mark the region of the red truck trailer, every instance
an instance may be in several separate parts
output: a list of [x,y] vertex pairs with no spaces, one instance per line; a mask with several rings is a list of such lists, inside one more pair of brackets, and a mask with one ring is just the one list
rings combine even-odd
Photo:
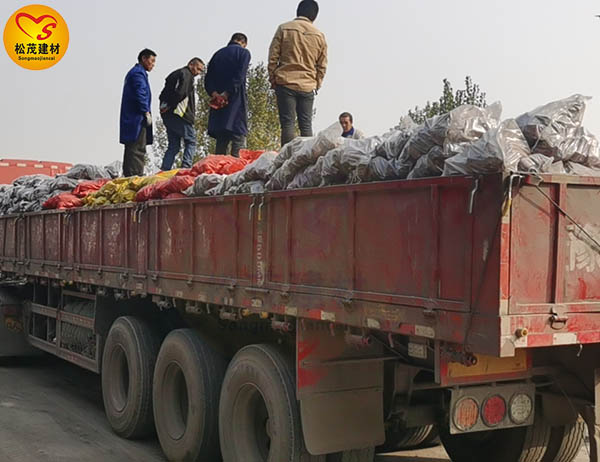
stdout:
[[600,178],[566,176],[489,175],[400,181],[245,195],[185,199],[0,217],[0,262],[2,290],[21,302],[3,305],[2,320],[16,328],[22,326],[31,345],[101,374],[106,415],[115,433],[130,439],[156,432],[168,460],[245,461],[372,461],[375,448],[397,448],[431,439],[434,425],[453,462],[570,462],[579,450],[587,423],[591,431],[591,460],[597,462],[596,402],[600,379],[600,232]]
[[0,184],[10,184],[14,180],[19,177],[28,175],[43,174],[50,176],[66,173],[73,165],[69,163],[50,161],[41,161],[18,159],[0,159]]

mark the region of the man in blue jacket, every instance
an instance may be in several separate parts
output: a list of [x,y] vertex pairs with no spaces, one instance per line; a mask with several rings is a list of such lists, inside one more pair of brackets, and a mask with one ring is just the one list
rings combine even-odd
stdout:
[[211,98],[211,107],[209,116],[208,135],[216,139],[216,154],[227,154],[228,148],[231,142],[231,156],[239,157],[239,150],[246,146],[246,136],[248,132],[247,112],[248,104],[247,100],[246,81],[247,73],[251,57],[250,53],[246,48],[248,40],[245,34],[237,33],[232,36],[228,45],[215,53],[209,63],[205,79],[205,89]]
[[154,68],[156,60],[156,52],[145,48],[138,54],[138,63],[126,74],[122,97],[120,119],[120,143],[125,145],[123,164],[123,173],[125,177],[143,175],[146,155],[146,145],[152,144],[153,140],[151,108],[151,91],[148,79],[148,73]]

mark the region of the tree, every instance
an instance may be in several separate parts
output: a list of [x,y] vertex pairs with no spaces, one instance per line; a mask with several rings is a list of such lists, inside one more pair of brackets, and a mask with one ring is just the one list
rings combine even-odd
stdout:
[[[248,125],[249,131],[247,141],[248,149],[255,150],[271,150],[279,148],[280,132],[276,99],[274,91],[270,87],[267,70],[263,62],[249,68],[247,79],[248,107]],[[196,109],[195,126],[197,134],[197,147],[194,162],[215,151],[215,140],[209,137],[207,132],[209,112],[209,97],[204,89],[203,76],[196,80]],[[155,127],[155,141],[150,151],[146,169],[154,172],[160,168],[163,156],[168,144],[166,132],[162,119],[158,118]],[[181,165],[183,151],[181,150],[176,157],[175,165]]]
[[486,107],[486,93],[481,91],[478,84],[474,84],[470,76],[466,76],[465,81],[465,90],[454,90],[452,85],[448,79],[443,79],[443,92],[438,101],[433,102],[428,101],[423,108],[416,106],[413,110],[409,110],[408,114],[416,123],[420,124],[429,118],[449,112],[453,109],[462,105],[468,104],[480,107]]

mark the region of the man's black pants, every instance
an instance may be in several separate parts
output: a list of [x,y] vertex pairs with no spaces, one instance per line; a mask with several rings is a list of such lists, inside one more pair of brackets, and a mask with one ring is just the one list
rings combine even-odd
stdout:
[[314,92],[303,92],[297,91],[281,86],[277,86],[275,90],[277,99],[281,129],[281,144],[283,146],[295,138],[295,123],[297,115],[300,132],[301,137],[308,137],[313,136],[312,126],[314,97]]
[[137,176],[143,176],[145,163],[146,149],[146,127],[142,126],[140,133],[136,141],[132,143],[125,144],[123,164],[123,173],[124,177]]

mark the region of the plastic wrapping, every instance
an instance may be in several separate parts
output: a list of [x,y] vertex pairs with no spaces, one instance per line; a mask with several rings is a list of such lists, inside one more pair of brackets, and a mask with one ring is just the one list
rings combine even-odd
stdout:
[[444,149],[444,159],[449,158],[462,152],[465,146],[479,139],[489,130],[497,127],[500,122],[502,111],[502,106],[500,102],[495,102],[489,106],[482,108],[470,105],[464,105],[457,108],[450,112],[450,118],[446,134],[443,145]]
[[590,98],[577,94],[568,98],[546,104],[520,116],[516,120],[531,148],[533,153],[540,153],[558,160],[569,160],[563,157],[562,147],[565,141],[576,137],[584,116],[587,102]]
[[342,146],[332,150],[323,157],[321,169],[322,179],[320,186],[346,183],[350,181],[359,182],[367,169],[370,159],[374,157],[376,148],[380,142],[380,138],[372,137],[358,140],[347,139]]
[[238,194],[263,194],[266,190],[264,181],[258,180],[259,181],[254,181],[243,183],[237,187],[235,193]]
[[518,171],[522,172],[531,173],[544,173],[549,172],[554,162],[552,158],[539,153],[537,154],[533,154],[529,156],[521,158],[518,167]]
[[416,164],[409,174],[407,178],[412,179],[441,176],[443,172],[446,158],[444,151],[444,149],[436,145],[426,154],[417,160]]
[[[342,145],[346,141],[341,137],[342,129],[338,122],[319,133],[316,137],[294,144],[295,149],[291,151],[290,156],[280,167],[275,170],[270,179],[266,184],[267,190],[284,190],[291,183],[298,172],[310,165],[316,163],[319,158],[325,155],[330,151]],[[276,159],[275,167],[279,164],[281,159]]]
[[561,159],[574,162],[579,163],[585,166],[595,168],[600,167],[600,152],[598,139],[583,127],[579,127],[571,138],[567,139],[560,143],[559,148],[559,155]]
[[400,123],[390,131],[385,134],[381,137],[381,142],[377,148],[375,154],[376,156],[383,157],[389,160],[396,158],[400,155],[405,145],[418,128],[417,124],[408,116],[405,116],[400,119]]
[[201,174],[195,178],[194,184],[183,192],[188,196],[204,196],[207,191],[220,185],[224,180],[226,176],[218,174]]
[[284,145],[278,155],[274,161],[273,166],[274,170],[279,169],[283,164],[286,161],[296,152],[303,143],[309,140],[311,140],[314,138],[304,137],[298,137]]
[[287,189],[295,189],[316,187],[320,185],[322,180],[322,169],[323,165],[324,157],[322,157],[313,165],[307,167],[300,171],[296,176],[292,182],[288,185]]
[[444,175],[477,174],[496,173],[505,171],[516,171],[522,158],[529,156],[530,149],[515,119],[507,119],[496,128],[489,131],[477,141],[465,147],[462,153],[450,158],[445,161]]
[[76,164],[66,173],[62,176],[73,179],[80,180],[94,180],[106,178],[112,178],[120,176],[120,168],[118,172],[116,170],[119,164],[113,163],[108,166],[107,168],[90,164]]
[[243,169],[241,177],[242,182],[261,181],[267,181],[273,169],[274,160],[276,159],[277,153],[273,151],[264,153],[254,161]]

